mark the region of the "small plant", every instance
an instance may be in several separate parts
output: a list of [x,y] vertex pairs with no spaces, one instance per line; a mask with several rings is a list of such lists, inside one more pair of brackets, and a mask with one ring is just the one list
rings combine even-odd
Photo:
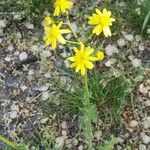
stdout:
[[[88,41],[77,35],[72,27],[69,19],[69,15],[68,10],[73,4],[70,0],[56,0],[54,4],[55,9],[53,15],[55,16],[59,16],[61,12],[62,13],[66,15],[66,19],[67,21],[63,23],[62,21],[57,24],[56,24],[54,19],[48,16],[44,19],[42,23],[43,23],[45,33],[44,37],[45,45],[47,46],[51,45],[52,49],[56,49],[57,45],[57,43],[65,44],[69,43],[71,44],[78,45],[77,46],[73,48],[74,52],[74,56],[68,57],[68,60],[73,63],[69,67],[74,68],[76,73],[80,72],[81,76],[82,88],[84,88],[84,95],[82,99],[81,98],[81,103],[82,105],[80,109],[81,117],[80,116],[81,124],[81,128],[83,132],[84,136],[88,143],[88,149],[91,150],[93,149],[92,142],[93,139],[92,122],[96,122],[97,118],[97,111],[96,106],[92,104],[90,100],[91,98],[91,94],[89,90],[89,84],[90,82],[88,78],[88,70],[92,70],[96,61],[100,61],[104,59],[104,53],[101,51],[94,51],[94,49],[90,46],[87,45]],[[95,26],[92,32],[94,34],[99,35],[103,32],[105,37],[112,36],[111,32],[110,27],[115,19],[111,17],[111,12],[105,9],[104,8],[102,12],[98,9],[95,9],[96,13],[89,17],[89,21],[88,23]],[[73,33],[74,36],[76,40],[70,41],[67,40],[61,35],[65,33]],[[61,26],[63,25],[67,25],[70,29],[62,29]],[[91,39],[91,35],[90,33],[90,38],[88,37],[87,39]]]

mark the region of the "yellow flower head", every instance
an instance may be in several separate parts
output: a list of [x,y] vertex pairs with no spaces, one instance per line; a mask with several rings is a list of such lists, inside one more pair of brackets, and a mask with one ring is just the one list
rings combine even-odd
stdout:
[[109,27],[110,26],[112,26],[112,22],[116,21],[115,20],[114,18],[111,18],[111,11],[107,11],[106,9],[103,9],[102,13],[99,9],[95,9],[96,13],[95,13],[91,16],[89,18],[89,22],[87,22],[91,25],[95,25],[94,29],[93,29],[92,33],[98,35],[103,31],[105,37],[111,36],[111,31]]
[[69,66],[72,68],[76,67],[75,68],[76,73],[77,72],[81,71],[81,75],[85,75],[86,69],[92,69],[94,66],[92,62],[90,61],[95,61],[98,59],[95,57],[91,56],[89,56],[93,53],[94,49],[90,47],[86,47],[86,49],[82,43],[81,42],[80,50],[75,47],[74,49],[75,55],[73,57],[69,57],[68,60],[72,62],[74,62]]
[[104,59],[104,53],[102,51],[98,51],[96,54],[98,60],[100,61]]
[[52,18],[51,18],[47,16],[47,18],[46,16],[42,22],[42,24],[44,27],[47,26],[51,25],[53,21]]
[[69,0],[56,0],[55,3],[55,7],[54,14],[52,15],[57,16],[60,14],[60,12],[64,13],[68,12],[66,11],[74,4]]
[[68,29],[60,29],[61,25],[62,27],[62,23],[61,21],[58,25],[52,24],[52,26],[50,27],[46,27],[44,28],[45,32],[45,34],[43,38],[43,39],[45,42],[46,46],[50,45],[51,44],[53,49],[57,48],[56,47],[56,43],[57,41],[62,44],[66,44],[66,40],[63,38],[62,34],[66,33],[70,33],[71,31]]

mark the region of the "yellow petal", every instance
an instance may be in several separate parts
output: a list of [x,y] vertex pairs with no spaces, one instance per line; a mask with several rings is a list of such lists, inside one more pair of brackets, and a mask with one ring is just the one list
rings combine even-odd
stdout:
[[78,65],[75,70],[76,73],[79,72],[80,68],[81,70],[80,65]]
[[83,51],[84,49],[84,45],[81,41],[80,43],[80,50]]
[[62,34],[66,33],[70,33],[72,31],[68,29],[60,29],[60,33]]
[[111,31],[108,25],[107,27],[105,27],[103,28],[103,32],[105,36],[106,37],[111,36]]
[[76,63],[72,63],[70,66],[70,68],[73,68],[77,66]]
[[61,34],[60,33],[57,37],[58,42],[62,44],[66,44],[66,40],[63,38]]
[[103,10],[103,14],[106,15],[107,15],[107,9],[105,7]]
[[76,54],[78,51],[79,51],[75,46],[73,49]]
[[88,60],[92,61],[96,61],[98,59],[96,57],[90,56],[89,55]]
[[56,5],[54,12],[53,16],[54,14],[54,16],[58,16],[60,12],[60,8],[57,6]]
[[62,26],[63,22],[62,21],[56,26],[59,28]]
[[99,9],[95,9],[95,10],[98,15],[102,15],[101,11]]
[[96,33],[94,34],[99,35],[101,33],[103,29],[101,25],[99,24],[100,25],[96,25],[92,32],[93,34]]
[[68,60],[74,62],[75,61],[75,57],[69,57]]
[[85,64],[85,66],[89,69],[91,69],[95,66],[89,61],[88,60]]
[[88,47],[85,49],[87,54],[89,55],[93,53],[94,49],[90,47]]

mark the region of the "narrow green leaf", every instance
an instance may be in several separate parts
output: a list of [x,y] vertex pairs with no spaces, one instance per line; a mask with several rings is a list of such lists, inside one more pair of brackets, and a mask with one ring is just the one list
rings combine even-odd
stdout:
[[150,11],[148,11],[147,15],[145,17],[142,28],[142,32],[143,32],[149,20],[150,16]]

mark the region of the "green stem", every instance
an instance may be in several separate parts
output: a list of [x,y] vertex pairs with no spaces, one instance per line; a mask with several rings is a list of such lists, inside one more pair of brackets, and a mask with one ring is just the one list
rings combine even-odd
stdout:
[[0,141],[1,141],[12,147],[17,150],[17,145],[10,141],[6,139],[0,135]]
[[84,83],[86,96],[85,101],[86,99],[85,104],[85,105],[89,105],[90,104],[89,95],[88,83],[87,70],[86,71],[84,78]]
[[80,41],[77,35],[73,29],[71,25],[68,13],[67,14],[67,21],[68,19],[67,24],[72,32],[75,38],[80,42]]
[[66,40],[66,42],[79,45],[81,44],[78,42],[77,42]]

